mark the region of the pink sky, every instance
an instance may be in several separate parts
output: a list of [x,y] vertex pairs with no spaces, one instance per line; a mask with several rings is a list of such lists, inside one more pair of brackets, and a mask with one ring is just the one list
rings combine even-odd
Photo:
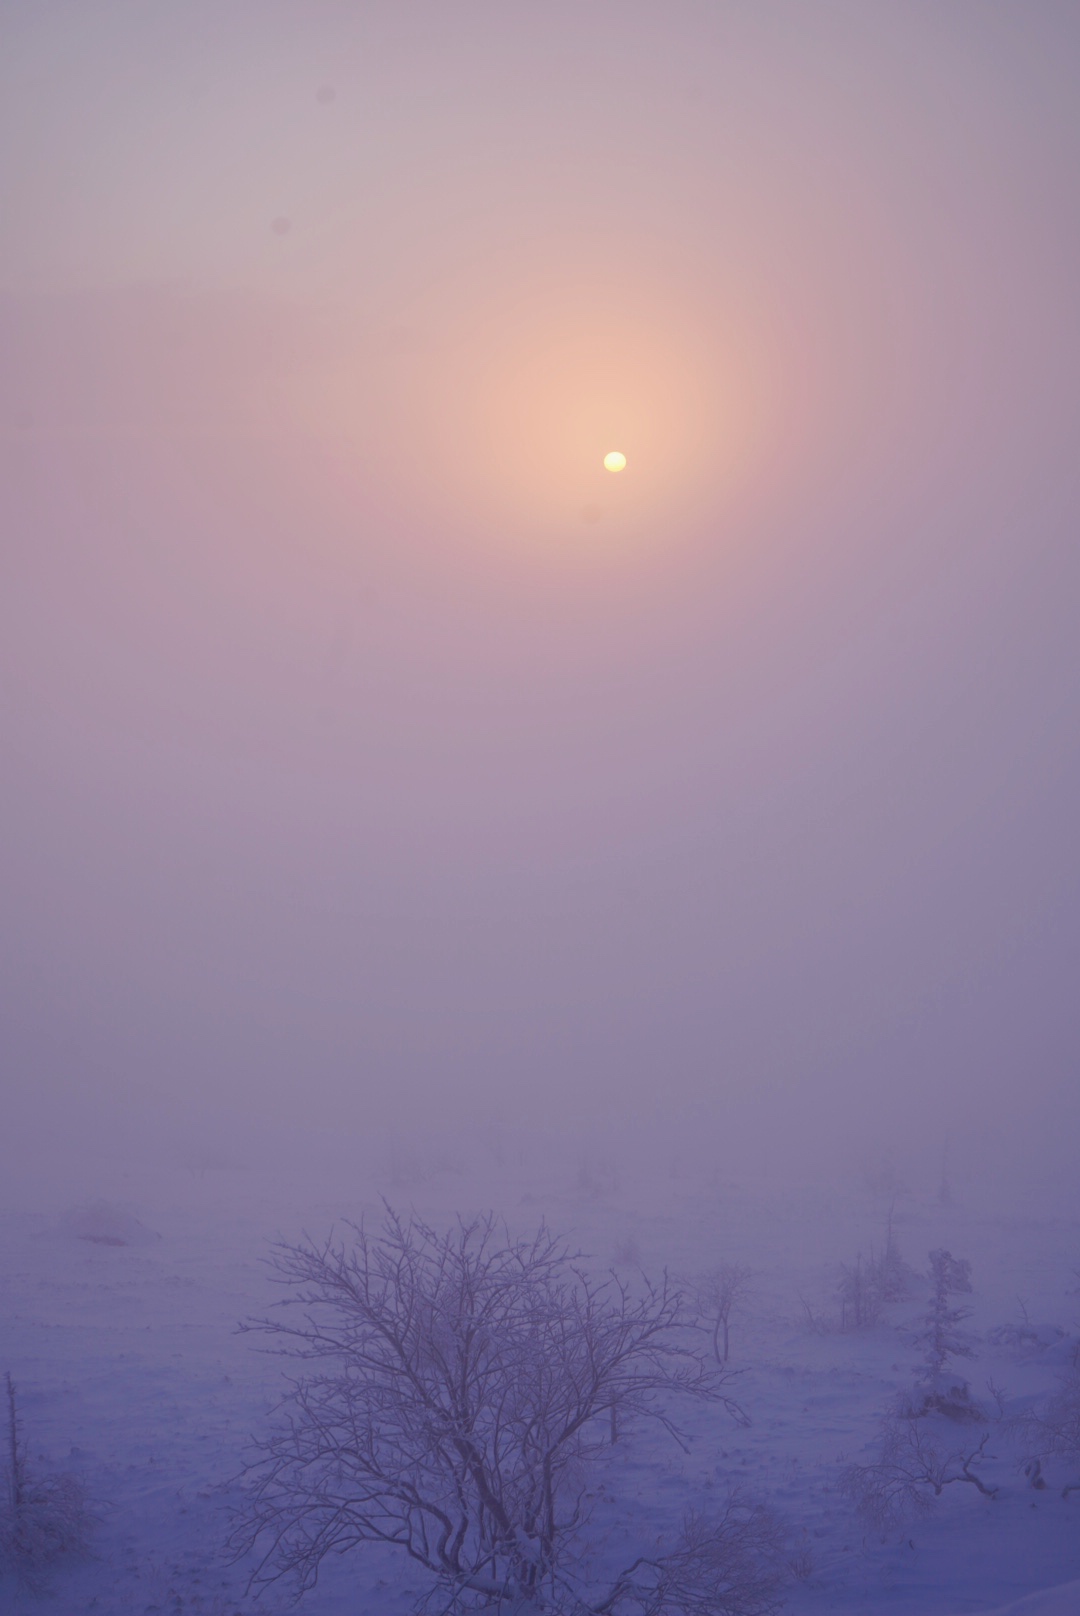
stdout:
[[[8,1064],[32,1120],[138,1103],[208,1123],[223,1109],[348,1119],[495,1108],[507,1117],[692,1117],[713,1136],[794,1148],[929,1148],[977,1115],[986,1152],[1068,1156],[1076,1142],[1077,504],[1080,12],[1069,4],[941,3],[391,4],[207,4],[0,5],[0,501],[0,713],[8,765],[0,906]],[[600,463],[611,447],[629,456],[618,478]]]

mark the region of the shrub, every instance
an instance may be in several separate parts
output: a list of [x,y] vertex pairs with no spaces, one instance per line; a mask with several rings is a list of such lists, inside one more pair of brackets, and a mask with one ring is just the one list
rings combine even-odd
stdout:
[[485,1216],[440,1232],[415,1218],[406,1222],[389,1210],[381,1235],[355,1225],[347,1242],[276,1246],[272,1264],[292,1313],[247,1326],[269,1333],[278,1348],[313,1366],[282,1402],[275,1426],[245,1473],[249,1492],[232,1540],[236,1554],[257,1553],[254,1584],[288,1577],[302,1590],[314,1586],[323,1559],[368,1542],[396,1545],[427,1573],[444,1613],[484,1608],[624,1616],[759,1616],[775,1607],[777,1527],[766,1514],[733,1500],[711,1520],[692,1514],[669,1550],[639,1558],[599,1592],[586,1581],[581,1536],[587,1522],[590,1478],[617,1433],[649,1421],[677,1435],[669,1407],[676,1396],[729,1402],[724,1372],[702,1361],[683,1294],[669,1285],[593,1279],[562,1242],[542,1227],[531,1239],[513,1239]]
[[[1036,1413],[1024,1421],[1024,1434],[1034,1450],[1030,1463],[1037,1467],[1039,1458],[1054,1456],[1074,1461],[1080,1460],[1080,1368],[1074,1365],[1063,1377],[1057,1389]],[[1080,1479],[1065,1485],[1062,1490],[1063,1498],[1080,1489]],[[1042,1474],[1040,1465],[1034,1473]]]
[[966,1483],[974,1486],[982,1495],[993,1498],[997,1489],[986,1486],[973,1467],[984,1456],[987,1434],[975,1445],[957,1445],[929,1422],[902,1409],[883,1420],[877,1459],[867,1464],[851,1464],[841,1474],[840,1487],[869,1525],[882,1531],[902,1523],[912,1515],[927,1511],[948,1485]]
[[64,1473],[45,1478],[30,1473],[21,1436],[15,1385],[9,1372],[5,1377],[6,1397],[6,1484],[0,1516],[0,1568],[14,1571],[20,1580],[32,1588],[40,1586],[43,1573],[54,1564],[86,1549],[92,1519],[80,1484],[74,1476]]

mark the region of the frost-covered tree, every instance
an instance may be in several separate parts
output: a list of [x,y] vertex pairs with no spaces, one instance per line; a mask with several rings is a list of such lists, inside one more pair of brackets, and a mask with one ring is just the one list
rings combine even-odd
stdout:
[[749,1267],[737,1264],[725,1264],[693,1281],[692,1292],[706,1325],[710,1329],[714,1356],[718,1364],[726,1365],[730,1356],[730,1331],[732,1318],[748,1297],[754,1273]]
[[403,1220],[389,1210],[379,1235],[354,1226],[345,1242],[276,1246],[272,1267],[287,1290],[283,1314],[256,1323],[278,1349],[310,1366],[290,1390],[246,1474],[248,1498],[233,1539],[237,1553],[257,1555],[253,1582],[290,1577],[301,1591],[315,1585],[323,1559],[371,1542],[395,1546],[427,1574],[444,1613],[485,1609],[601,1616],[751,1616],[775,1609],[780,1537],[768,1514],[733,1501],[711,1519],[691,1514],[670,1547],[644,1554],[600,1588],[586,1575],[584,1537],[596,1469],[611,1452],[613,1416],[626,1436],[644,1421],[677,1435],[670,1408],[676,1397],[728,1401],[726,1373],[703,1362],[695,1316],[672,1285],[595,1278],[545,1227],[526,1240],[512,1237],[486,1216],[439,1231],[417,1219]]
[[841,1276],[838,1286],[840,1305],[840,1328],[846,1332],[872,1328],[881,1321],[883,1299],[879,1274],[873,1261],[865,1265],[860,1252],[854,1265],[841,1265]]
[[4,1488],[0,1503],[0,1570],[13,1571],[18,1579],[32,1590],[40,1589],[49,1566],[85,1550],[93,1520],[78,1480],[69,1474],[44,1476],[31,1471],[22,1437],[15,1385],[9,1372],[5,1377]]
[[931,1291],[930,1302],[919,1338],[926,1352],[920,1380],[925,1388],[921,1412],[937,1410],[954,1418],[980,1418],[979,1412],[972,1402],[966,1381],[949,1372],[950,1360],[960,1357],[971,1358],[974,1351],[962,1326],[970,1316],[971,1308],[953,1303],[952,1297],[972,1293],[971,1266],[968,1260],[955,1258],[948,1250],[938,1249],[929,1253]]
[[878,1252],[872,1251],[865,1262],[860,1252],[854,1265],[842,1264],[837,1289],[840,1306],[840,1329],[846,1332],[872,1328],[879,1324],[886,1306],[907,1296],[912,1274],[900,1252],[893,1225],[893,1209],[891,1205],[886,1220],[884,1247]]
[[878,1287],[882,1302],[886,1304],[902,1300],[908,1295],[913,1274],[901,1253],[894,1228],[894,1209],[891,1205],[886,1220],[885,1243],[880,1256],[872,1260]]

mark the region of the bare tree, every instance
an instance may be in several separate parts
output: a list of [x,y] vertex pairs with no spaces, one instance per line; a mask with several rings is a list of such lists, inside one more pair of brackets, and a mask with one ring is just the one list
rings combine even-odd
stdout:
[[750,1268],[736,1264],[726,1264],[692,1281],[690,1289],[703,1319],[711,1331],[713,1350],[716,1361],[722,1366],[727,1364],[730,1354],[730,1325],[733,1314],[738,1311],[750,1292],[753,1272]]
[[843,1264],[837,1289],[840,1302],[840,1329],[846,1332],[872,1328],[880,1323],[886,1305],[899,1300],[907,1295],[912,1274],[900,1252],[894,1229],[894,1208],[890,1205],[886,1220],[885,1243],[880,1253],[871,1252],[866,1262],[859,1253],[854,1265]]
[[687,1512],[677,1544],[669,1554],[655,1559],[640,1558],[615,1584],[608,1596],[593,1609],[611,1616],[716,1616],[717,1612],[739,1611],[767,1613],[778,1609],[778,1570],[785,1562],[784,1535],[772,1513],[760,1506],[746,1505],[733,1496],[718,1518],[708,1519],[693,1511]]
[[973,1468],[984,1454],[988,1433],[974,1446],[952,1446],[924,1420],[912,1414],[900,1412],[884,1419],[878,1459],[867,1465],[849,1465],[841,1475],[840,1487],[871,1526],[882,1531],[930,1508],[933,1499],[940,1496],[945,1487],[958,1483],[970,1484],[986,1497],[995,1497],[997,1489],[987,1486]]
[[[1073,1366],[1065,1375],[1058,1388],[1040,1409],[1023,1421],[1023,1432],[1034,1452],[1028,1462],[1036,1477],[1041,1477],[1040,1458],[1056,1456],[1075,1461],[1080,1459],[1080,1368]],[[1062,1496],[1067,1498],[1072,1491],[1080,1491],[1080,1478],[1063,1486]]]
[[[278,1244],[271,1259],[275,1275],[289,1290],[283,1314],[248,1325],[270,1335],[276,1350],[311,1363],[313,1372],[295,1380],[246,1474],[247,1500],[232,1540],[237,1554],[256,1553],[253,1584],[289,1577],[301,1591],[315,1585],[324,1558],[369,1542],[395,1545],[428,1573],[447,1613],[491,1606],[500,1610],[605,1613],[698,1611],[682,1590],[711,1530],[717,1564],[727,1556],[733,1568],[731,1597],[707,1607],[717,1616],[768,1611],[767,1596],[740,1592],[748,1580],[731,1557],[740,1534],[737,1510],[707,1527],[695,1521],[672,1551],[619,1576],[606,1592],[588,1594],[581,1579],[580,1537],[588,1516],[590,1471],[609,1449],[614,1412],[624,1432],[647,1420],[678,1436],[667,1406],[673,1394],[724,1400],[725,1375],[701,1362],[682,1295],[669,1285],[593,1279],[561,1240],[542,1227],[531,1239],[512,1239],[490,1216],[459,1222],[446,1233],[388,1211],[380,1234],[352,1225],[348,1242]],[[749,1565],[758,1552],[749,1516],[741,1552]]]
[[841,1307],[841,1331],[853,1331],[872,1328],[881,1322],[883,1299],[879,1275],[873,1260],[864,1266],[860,1252],[854,1266],[842,1264],[838,1291]]
[[5,1495],[0,1508],[0,1569],[13,1570],[19,1579],[33,1590],[42,1588],[43,1573],[53,1564],[85,1549],[92,1521],[79,1481],[68,1473],[43,1478],[30,1472],[21,1435],[15,1385],[9,1372],[5,1377],[6,1403],[5,1458],[6,1482]]
[[882,1302],[891,1303],[904,1299],[909,1293],[913,1273],[901,1254],[895,1232],[894,1221],[895,1205],[891,1202],[887,1215],[884,1247],[879,1257],[871,1258]]

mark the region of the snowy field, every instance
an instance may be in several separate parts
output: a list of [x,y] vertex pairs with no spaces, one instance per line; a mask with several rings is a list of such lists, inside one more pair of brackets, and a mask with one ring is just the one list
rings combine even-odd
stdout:
[[[1003,1608],[1030,1616],[1080,1612],[1080,1492],[1061,1497],[1069,1469],[1045,1466],[1046,1487],[1035,1489],[1023,1472],[1023,1446],[1008,1422],[1052,1390],[1076,1345],[1080,1222],[1065,1203],[995,1211],[990,1187],[959,1191],[953,1206],[880,1175],[805,1191],[736,1181],[670,1158],[659,1172],[589,1147],[559,1150],[493,1141],[454,1152],[402,1148],[391,1140],[279,1142],[250,1158],[208,1155],[137,1169],[100,1163],[69,1167],[57,1191],[56,1163],[11,1166],[0,1204],[0,1368],[14,1377],[30,1462],[39,1472],[77,1475],[97,1515],[89,1556],[51,1571],[44,1590],[0,1584],[0,1609],[63,1616],[147,1616],[154,1612],[215,1616],[289,1608],[284,1591],[248,1596],[243,1568],[226,1564],[220,1550],[248,1437],[264,1428],[287,1365],[252,1349],[259,1338],[236,1333],[239,1319],[262,1313],[274,1298],[263,1260],[273,1237],[321,1236],[341,1220],[378,1217],[381,1196],[434,1220],[490,1206],[521,1232],[543,1219],[573,1237],[595,1262],[695,1276],[728,1262],[748,1265],[754,1280],[730,1330],[736,1394],[751,1423],[742,1428],[720,1409],[689,1410],[689,1454],[654,1433],[618,1444],[600,1483],[597,1555],[627,1532],[647,1539],[678,1519],[688,1500],[718,1497],[733,1484],[781,1513],[790,1531],[795,1572],[784,1591],[790,1616],[954,1616]],[[883,1535],[866,1529],[837,1485],[844,1464],[868,1460],[884,1408],[915,1379],[921,1350],[914,1338],[929,1292],[922,1276],[875,1328],[841,1331],[837,1287],[843,1265],[881,1249],[890,1202],[900,1254],[924,1277],[929,1250],[944,1246],[972,1263],[971,1357],[963,1366],[974,1395],[990,1413],[980,1475],[997,1496],[949,1485],[927,1514]],[[403,1559],[374,1548],[330,1565],[299,1608],[323,1616],[405,1616],[424,1585]]]

